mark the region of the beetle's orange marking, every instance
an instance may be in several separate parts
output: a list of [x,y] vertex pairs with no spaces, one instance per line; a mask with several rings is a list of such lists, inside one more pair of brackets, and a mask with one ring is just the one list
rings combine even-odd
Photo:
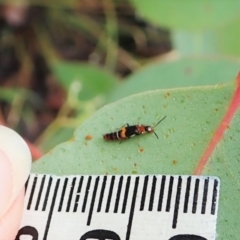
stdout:
[[120,134],[120,138],[122,139],[126,138],[126,128],[125,127],[121,129]]

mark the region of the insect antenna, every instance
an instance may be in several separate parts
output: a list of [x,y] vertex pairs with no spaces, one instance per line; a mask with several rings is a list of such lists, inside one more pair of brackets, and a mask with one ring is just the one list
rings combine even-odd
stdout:
[[153,132],[158,139],[159,139],[158,135],[154,132]]
[[[156,124],[151,128],[153,129],[162,121],[167,117],[165,115],[162,119],[157,122],[157,124]],[[159,139],[159,138],[155,131],[153,131],[153,132],[158,139]]]
[[[156,124],[152,128],[155,128],[157,125],[159,125],[160,122],[162,122],[167,117],[165,116],[159,122],[157,122],[157,124]],[[154,132],[154,133],[156,133]],[[156,135],[156,134],[155,135]]]

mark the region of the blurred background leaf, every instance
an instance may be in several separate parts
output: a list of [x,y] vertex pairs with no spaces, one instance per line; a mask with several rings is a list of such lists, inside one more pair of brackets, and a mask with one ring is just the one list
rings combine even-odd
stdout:
[[75,128],[102,106],[109,103],[135,93],[158,88],[168,88],[207,85],[222,83],[234,78],[239,70],[240,28],[238,27],[240,19],[240,2],[233,0],[185,1],[141,1],[137,0],[125,1],[114,0],[90,1],[78,0],[45,1],[34,0],[16,1],[3,0],[0,7],[0,122],[16,130],[27,140],[44,152],[49,150],[57,144],[69,139]]
[[172,41],[175,48],[183,55],[194,54],[230,54],[235,56],[239,55],[240,42],[238,41],[240,37],[240,30],[239,26],[240,16],[239,14],[240,10],[240,2],[233,0],[228,1],[226,0],[211,0],[195,1],[187,0],[179,1],[175,0],[167,1],[156,1],[152,0],[148,1],[135,0],[131,0],[141,17],[144,17],[157,26],[165,27],[172,30]]
[[143,68],[127,77],[125,82],[124,82],[112,91],[108,99],[110,103],[111,102],[133,94],[156,89],[167,89],[180,87],[199,86],[204,86],[208,85],[224,83],[230,79],[233,79],[238,71],[240,62],[239,60],[232,60],[216,58],[196,58],[190,57],[188,58],[183,58],[178,60],[166,62],[156,62],[151,63]]
[[157,1],[153,0],[147,1],[135,0],[131,0],[141,16],[151,21],[160,26],[163,26],[174,29],[186,29],[195,31],[198,30],[209,29],[225,25],[239,17],[240,5],[240,1],[230,0],[229,1],[223,0],[222,1],[216,0],[207,0],[197,1],[185,0],[179,1],[175,0],[167,1]]
[[65,89],[69,89],[72,88],[72,92],[75,92],[78,96],[79,99],[84,100],[89,100],[94,98],[97,96],[105,96],[109,92],[110,92],[112,88],[116,86],[117,80],[114,76],[110,76],[107,72],[90,65],[70,62],[56,62],[52,68],[53,72]]

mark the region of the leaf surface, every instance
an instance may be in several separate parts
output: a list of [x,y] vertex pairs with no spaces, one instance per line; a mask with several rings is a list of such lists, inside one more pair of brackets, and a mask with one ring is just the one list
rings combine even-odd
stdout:
[[226,24],[232,21],[239,16],[240,2],[235,0],[205,0],[199,1],[183,0],[159,1],[151,0],[147,1],[137,0],[131,0],[138,12],[142,16],[156,24],[170,28],[181,29],[188,29],[192,30],[201,29],[209,29],[218,27]]
[[99,68],[87,64],[75,62],[66,61],[58,62],[52,65],[52,69],[54,73],[58,78],[61,84],[68,90],[74,83],[73,88],[79,91],[78,97],[82,100],[89,100],[95,97],[100,94],[104,94],[113,88],[112,87],[116,85],[116,79],[108,73]]
[[[240,159],[240,113],[239,109],[240,101],[240,75],[237,80],[218,85],[180,88],[164,90],[155,90],[132,95],[101,108],[79,127],[71,140],[56,147],[33,165],[32,172],[64,175],[69,174],[193,174],[214,175],[219,177],[221,181],[219,213],[217,230],[219,239],[238,239],[240,232],[238,221],[240,210],[239,200],[240,184],[239,177],[240,169],[239,165]],[[115,131],[127,123],[131,125],[138,124],[153,125],[166,114],[167,118],[154,129],[160,138],[158,140],[153,133],[129,139],[122,142],[107,142],[103,140],[102,135],[109,132]],[[90,135],[91,140],[87,140]]]

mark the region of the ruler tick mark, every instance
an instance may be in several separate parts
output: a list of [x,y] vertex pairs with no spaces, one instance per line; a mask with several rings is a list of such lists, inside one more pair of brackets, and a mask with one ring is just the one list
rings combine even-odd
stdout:
[[42,211],[45,211],[47,206],[48,199],[51,187],[52,183],[52,177],[50,177],[48,182],[47,191],[45,197],[44,203],[42,209]]
[[192,213],[196,213],[197,207],[198,198],[199,184],[200,180],[198,179],[196,179],[195,182],[195,186],[193,199],[192,212]]
[[62,207],[63,203],[66,190],[68,181],[68,178],[65,178],[63,187],[61,196],[59,205],[58,210],[59,213],[62,209]]
[[89,211],[87,222],[87,225],[90,225],[92,216],[92,214],[94,206],[95,199],[97,191],[99,181],[99,177],[97,177],[95,181],[95,185],[94,186],[92,198]]
[[25,194],[26,194],[28,186],[30,175],[29,176],[25,184]]
[[93,177],[89,176],[85,192],[84,200],[82,208],[82,212],[85,212],[87,202],[89,191],[90,186],[92,178]]
[[149,209],[147,210],[152,211],[153,209],[154,200],[156,185],[157,180],[156,176],[153,176],[152,184],[151,195],[150,194]]
[[161,183],[160,192],[158,202],[158,209],[156,210],[161,211],[162,209],[162,203],[164,195],[165,184],[166,180],[166,176],[162,176]]
[[203,194],[202,205],[201,214],[205,214],[206,211],[207,199],[208,190],[209,178],[208,178],[204,180],[204,185]]
[[211,214],[213,215],[215,214],[216,206],[217,192],[218,194],[217,190],[218,184],[218,182],[215,178],[214,183],[213,192],[212,201],[211,210]]
[[169,212],[171,207],[171,201],[172,191],[174,179],[171,175],[170,177],[169,187],[168,190],[168,194],[166,208],[166,212]]
[[178,215],[179,207],[181,192],[182,179],[179,175],[178,181],[177,190],[175,202],[174,212],[173,219],[172,228],[174,228],[175,229],[177,225]]
[[115,206],[114,209],[114,213],[117,213],[119,204],[119,202],[121,194],[122,184],[123,180],[123,176],[121,176],[119,180],[117,193],[116,198]]
[[144,209],[145,202],[147,189],[148,181],[149,180],[149,176],[145,176],[144,181],[143,189],[142,194],[141,202],[140,207],[140,211],[143,211]]
[[102,203],[104,195],[105,189],[107,178],[107,176],[104,176],[101,190],[99,200],[97,211],[98,212],[102,211],[101,210]]
[[115,176],[112,176],[110,186],[108,197],[106,207],[105,212],[109,212],[110,205],[112,196],[113,189],[115,180]]
[[37,212],[41,198],[44,185],[46,176],[45,174],[42,179],[39,191],[36,204],[35,209]]
[[76,176],[75,178],[73,178],[72,182],[69,196],[67,205],[66,212],[69,212],[71,205],[73,192],[74,190],[76,180]]
[[135,206],[137,193],[139,182],[139,177],[136,177],[134,187],[132,199],[132,202],[130,210],[129,219],[127,227],[126,240],[129,240],[130,238],[132,224],[134,213]]
[[76,212],[78,207],[78,204],[80,197],[81,190],[83,181],[83,177],[82,175],[79,181],[77,192],[75,200],[74,208],[73,212]]
[[124,198],[122,208],[122,213],[125,213],[127,202],[129,190],[131,179],[130,175],[129,177],[128,175],[125,191]]
[[184,207],[183,212],[186,213],[187,213],[188,209],[188,205],[190,192],[191,182],[191,177],[190,175],[187,179],[187,183],[186,187],[185,196]]
[[59,178],[56,183],[55,189],[53,194],[52,201],[50,208],[50,211],[49,212],[47,221],[45,230],[43,240],[47,240],[47,237],[50,226],[51,221],[53,212],[56,199],[58,189],[60,180]]
[[37,177],[34,177],[33,186],[32,186],[30,195],[27,207],[28,211],[31,207],[32,201],[35,190],[36,189]]

